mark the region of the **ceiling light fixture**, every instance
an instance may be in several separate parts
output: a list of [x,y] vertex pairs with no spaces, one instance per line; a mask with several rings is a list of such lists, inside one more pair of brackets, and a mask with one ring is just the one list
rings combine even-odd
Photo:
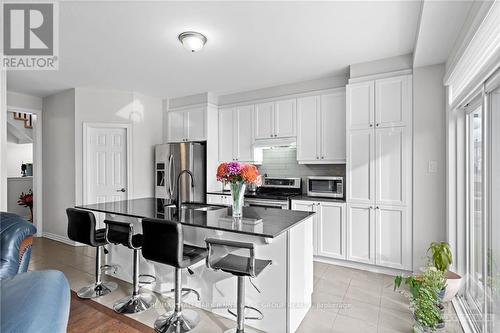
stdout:
[[206,43],[207,42],[207,38],[203,34],[196,32],[192,31],[188,31],[186,32],[182,32],[178,37],[179,40],[182,44],[188,51],[195,52],[201,50]]

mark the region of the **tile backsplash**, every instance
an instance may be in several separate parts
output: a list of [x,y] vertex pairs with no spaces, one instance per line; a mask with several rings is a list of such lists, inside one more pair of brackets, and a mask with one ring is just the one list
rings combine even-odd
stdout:
[[297,159],[297,153],[296,148],[276,148],[272,149],[267,149],[263,151],[263,163],[258,168],[261,174],[271,177],[302,177],[302,186],[303,192],[306,192],[306,187],[305,180],[307,176],[340,176],[345,177],[345,164],[326,164],[322,165],[316,164],[298,164]]

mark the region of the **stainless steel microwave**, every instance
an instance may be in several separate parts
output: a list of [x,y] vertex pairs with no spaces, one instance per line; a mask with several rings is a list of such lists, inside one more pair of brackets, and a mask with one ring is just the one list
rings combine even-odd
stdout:
[[337,198],[341,199],[344,198],[344,182],[343,177],[325,176],[311,176],[307,178],[307,195],[315,197],[324,197]]

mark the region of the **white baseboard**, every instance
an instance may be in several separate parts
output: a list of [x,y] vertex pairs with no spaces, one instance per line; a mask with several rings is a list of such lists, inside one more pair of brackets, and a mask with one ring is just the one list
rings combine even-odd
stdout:
[[68,245],[75,246],[84,246],[85,244],[80,243],[73,241],[68,238],[67,237],[52,233],[44,232],[43,233],[42,237],[43,237],[60,242],[64,243]]
[[368,264],[360,263],[339,259],[330,258],[319,256],[314,256],[314,261],[330,264],[351,268],[357,269],[394,276],[402,274],[404,275],[408,275],[412,273],[411,271],[401,270],[379,266],[372,265]]

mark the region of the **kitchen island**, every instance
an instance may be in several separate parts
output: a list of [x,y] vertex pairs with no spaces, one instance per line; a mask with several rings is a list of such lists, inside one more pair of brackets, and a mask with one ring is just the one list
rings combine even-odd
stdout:
[[[269,332],[295,332],[311,305],[311,296],[313,289],[313,236],[312,213],[259,207],[244,207],[242,220],[232,220],[230,207],[213,207],[209,209],[194,205],[186,205],[178,216],[174,207],[165,206],[163,200],[154,198],[143,198],[130,200],[75,206],[84,209],[104,214],[107,219],[134,223],[135,232],[142,233],[141,218],[155,218],[179,222],[183,225],[184,239],[187,244],[205,247],[204,240],[208,237],[255,243],[255,258],[272,260],[272,264],[257,278],[252,280],[257,289],[246,279],[246,304],[260,309],[264,315],[263,320],[248,320],[247,325]],[[236,278],[229,274],[207,268],[203,261],[191,267],[194,274],[183,272],[183,286],[195,289],[200,293],[200,302],[194,296],[184,301],[190,304],[232,319],[226,309],[236,307]],[[158,281],[150,287],[155,291],[167,294],[173,287],[174,269],[168,266],[147,261],[141,257],[140,273],[155,275]],[[132,282],[132,251],[123,246],[111,245],[105,263],[118,265],[118,271],[108,273],[128,282]],[[97,214],[101,224],[104,217]]]

